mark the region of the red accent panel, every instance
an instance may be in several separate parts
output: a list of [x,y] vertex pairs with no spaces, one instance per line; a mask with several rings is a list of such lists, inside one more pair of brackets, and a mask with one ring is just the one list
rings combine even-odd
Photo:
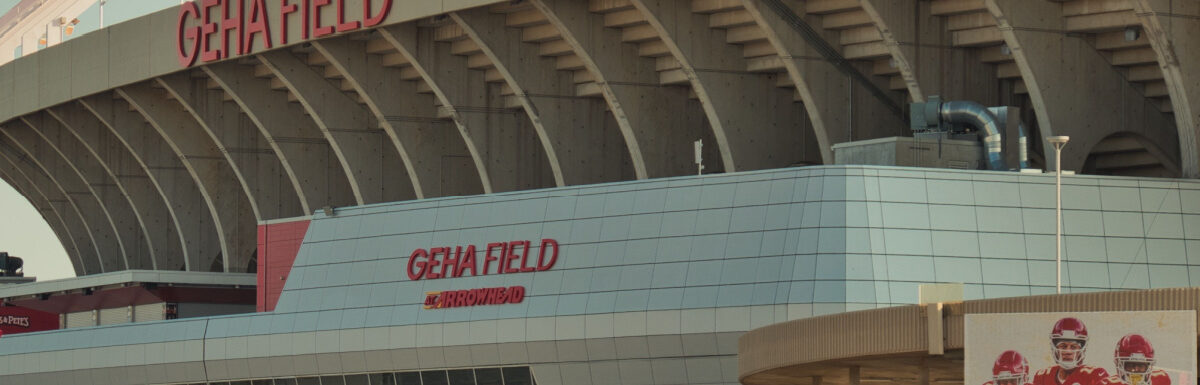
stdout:
[[59,318],[56,314],[39,311],[16,306],[0,306],[0,332],[5,335],[10,334],[52,330],[59,329]]
[[261,312],[274,310],[310,223],[309,219],[292,222],[258,225],[258,242],[257,311]]

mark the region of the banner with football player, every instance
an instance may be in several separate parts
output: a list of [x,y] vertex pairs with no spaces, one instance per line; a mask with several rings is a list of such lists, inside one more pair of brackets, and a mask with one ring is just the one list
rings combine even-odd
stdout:
[[1123,312],[967,314],[965,320],[964,385],[1195,385],[1197,352],[1196,316],[1194,311],[1136,311]]

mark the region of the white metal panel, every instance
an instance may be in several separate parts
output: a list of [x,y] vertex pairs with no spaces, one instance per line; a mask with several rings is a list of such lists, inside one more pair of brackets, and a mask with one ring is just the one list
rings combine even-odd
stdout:
[[125,323],[130,322],[129,311],[130,311],[129,307],[120,307],[116,308],[101,309],[99,312],[100,313],[99,322],[100,325],[107,325]]
[[140,322],[162,320],[164,319],[163,313],[164,309],[163,303],[154,303],[134,306],[134,315],[133,322]]
[[81,312],[69,313],[66,316],[66,328],[73,328],[89,326],[94,326],[95,323],[92,317],[92,311],[85,311]]

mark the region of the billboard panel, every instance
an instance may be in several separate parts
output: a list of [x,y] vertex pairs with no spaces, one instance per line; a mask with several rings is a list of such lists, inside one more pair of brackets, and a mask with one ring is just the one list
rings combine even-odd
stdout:
[[1195,381],[1197,342],[1195,311],[1136,311],[1123,312],[968,314],[965,319],[964,380],[966,385],[1190,385]]

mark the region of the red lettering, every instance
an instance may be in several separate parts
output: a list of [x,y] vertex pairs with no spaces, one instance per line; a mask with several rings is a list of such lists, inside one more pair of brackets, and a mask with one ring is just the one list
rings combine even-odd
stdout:
[[223,52],[219,49],[214,50],[211,46],[212,40],[211,36],[217,32],[219,25],[211,19],[212,9],[221,4],[221,0],[203,0],[201,16],[202,17],[201,34],[201,53],[200,57],[203,62],[209,62],[219,60]]
[[[538,262],[537,271],[544,271],[553,267],[557,260],[559,249],[557,241],[553,239],[542,239]],[[552,249],[552,252],[548,261],[546,257],[548,247]]]
[[337,5],[337,32],[343,32],[355,30],[360,28],[361,23],[357,21],[345,22],[345,0],[338,0]]
[[523,246],[523,252],[521,256],[521,265],[520,272],[532,272],[537,269],[534,267],[528,266],[528,259],[529,253],[531,246],[531,241],[526,240],[521,242]]
[[508,303],[516,304],[522,302],[524,298],[525,292],[525,288],[522,286],[514,286],[509,289],[509,298]]
[[[200,11],[196,4],[192,2],[188,2],[181,5],[179,14],[177,20],[176,48],[177,57],[182,67],[189,67],[194,64],[197,58],[200,45],[198,40],[200,32],[200,27],[193,27],[189,28],[185,27],[188,19],[198,19]],[[189,49],[185,47],[189,40],[193,46]]]
[[485,303],[490,305],[492,304],[496,304],[497,302],[497,289],[493,288],[487,289],[487,290]]
[[464,290],[456,291],[456,307],[462,307],[467,305],[467,296],[468,292]]
[[442,269],[440,275],[443,277],[456,277],[458,276],[453,274],[458,271],[457,266],[462,254],[462,246],[456,246],[453,259],[450,256],[450,250],[448,247],[442,249],[446,250],[446,255],[442,262]]
[[312,17],[313,37],[318,38],[332,34],[334,31],[334,26],[321,26],[321,8],[330,4],[332,0],[312,0],[312,11],[311,13]]
[[474,245],[469,245],[466,249],[454,273],[454,277],[461,277],[467,268],[471,268],[471,275],[476,276],[476,260],[475,256],[476,250]]
[[[280,0],[280,21],[281,25],[280,34],[280,38],[281,44],[286,45],[288,42],[288,15],[297,12],[299,7],[295,4],[290,4],[288,0]],[[304,27],[304,37],[307,37],[306,29],[307,23],[307,19],[302,22]],[[307,0],[304,0],[306,4]]]
[[429,270],[425,278],[432,279],[442,278],[441,274],[437,273],[435,269],[439,266],[442,262],[437,259],[438,254],[446,255],[447,249],[442,247],[435,248],[431,248],[429,252],[429,260],[428,264]]
[[[232,56],[229,45],[229,31],[235,31],[234,37],[237,41],[237,45],[236,54],[240,55],[244,53],[244,41],[240,38],[243,31],[244,0],[225,0],[222,8],[221,33],[221,46],[222,58],[227,58]],[[236,10],[231,5],[236,1]]]
[[[426,251],[423,249],[417,249],[409,258],[407,269],[408,277],[412,280],[420,280],[424,275],[427,270],[427,266],[425,262],[418,259],[426,257]],[[419,270],[413,270],[414,266],[417,266]]]
[[450,295],[451,297],[452,292],[446,291],[447,292],[442,292],[438,295],[437,302],[435,308],[444,308],[448,306],[448,302]]
[[[502,254],[501,254],[500,258],[503,258],[503,254],[506,250],[506,243],[500,242],[502,243],[489,243],[486,250],[482,273],[485,275],[489,274],[489,266],[492,261],[496,261],[497,257],[493,256],[492,253],[493,248],[499,248]],[[498,271],[500,270],[499,266],[497,270]]]
[[364,17],[363,26],[366,27],[371,27],[379,24],[383,22],[389,14],[392,6],[392,0],[384,0],[379,14],[370,17],[372,0],[363,0],[363,19]]
[[256,33],[264,35],[264,50],[269,50],[273,46],[269,28],[269,21],[266,15],[266,9],[265,0],[251,0],[251,5],[249,17],[245,18],[246,24],[243,37],[243,45],[244,49],[242,54],[250,53],[254,47],[254,38]]
[[516,251],[517,247],[523,245],[523,241],[512,241],[507,248],[506,255],[503,260],[503,273],[517,273],[521,271],[517,268],[512,267],[512,263],[520,256]]

